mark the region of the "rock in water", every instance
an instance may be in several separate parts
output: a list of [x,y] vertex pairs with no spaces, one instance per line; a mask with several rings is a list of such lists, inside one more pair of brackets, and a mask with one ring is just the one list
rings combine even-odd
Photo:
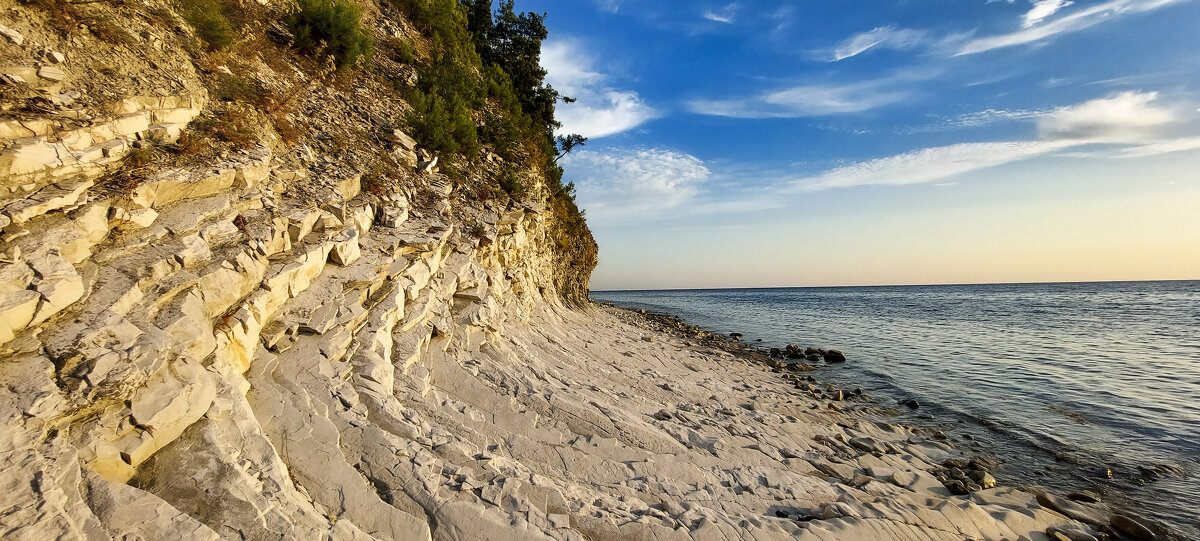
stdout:
[[841,351],[837,350],[829,350],[824,353],[824,358],[826,362],[831,363],[841,363],[846,361],[846,357]]
[[1076,529],[1056,527],[1051,527],[1046,530],[1047,537],[1055,541],[1097,541],[1096,537],[1082,530]]
[[1095,525],[1106,524],[1107,509],[1106,508],[1075,502],[1046,493],[1036,495],[1037,503],[1072,519]]
[[1142,540],[1153,540],[1157,538],[1156,534],[1150,529],[1134,519],[1124,515],[1118,514],[1114,514],[1109,521],[1112,528],[1135,539]]

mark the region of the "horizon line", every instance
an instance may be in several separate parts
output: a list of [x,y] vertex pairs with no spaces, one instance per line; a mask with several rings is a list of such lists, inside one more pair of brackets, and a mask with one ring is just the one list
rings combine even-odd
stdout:
[[965,282],[898,284],[821,285],[799,286],[741,286],[707,287],[653,288],[647,288],[633,289],[629,288],[588,290],[589,294],[595,292],[601,293],[608,292],[683,291],[708,290],[744,290],[767,289],[805,289],[828,288],[917,287],[970,286],[1003,285],[1038,285],[1071,284],[1135,283],[1144,282],[1181,282],[1200,281],[1200,278],[1186,278],[1182,279],[1149,279],[1127,280],[1042,281],[1028,282]]

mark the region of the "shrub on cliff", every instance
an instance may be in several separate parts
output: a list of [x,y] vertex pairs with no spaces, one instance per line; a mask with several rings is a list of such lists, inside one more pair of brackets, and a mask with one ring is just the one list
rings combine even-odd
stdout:
[[298,0],[298,11],[287,16],[285,20],[294,37],[296,47],[310,54],[326,54],[332,56],[336,65],[341,68],[354,65],[361,59],[365,61],[369,59],[373,51],[373,41],[362,25],[362,9],[351,0]]
[[205,43],[207,48],[211,51],[223,49],[232,43],[234,36],[234,31],[223,12],[223,6],[214,0],[181,0],[178,4],[178,13],[195,29],[197,34]]

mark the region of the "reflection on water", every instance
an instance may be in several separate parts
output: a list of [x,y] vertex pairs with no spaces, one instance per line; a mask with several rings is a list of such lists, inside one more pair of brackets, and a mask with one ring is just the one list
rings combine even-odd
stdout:
[[[852,362],[825,370],[825,379],[859,384],[884,401],[915,397],[941,422],[956,421],[958,430],[998,453],[1012,457],[1007,472],[1016,482],[1038,482],[1067,489],[1093,488],[1113,491],[1145,514],[1164,521],[1189,538],[1200,539],[1195,509],[1200,509],[1200,482],[1168,476],[1139,486],[1137,466],[1164,463],[1200,470],[1200,281],[1094,283],[593,292],[592,299],[671,313],[703,327],[722,332],[742,332],[747,340],[761,339],[766,347],[794,344],[845,350]],[[1094,471],[1109,466],[1119,475],[1111,481],[1097,479]]]

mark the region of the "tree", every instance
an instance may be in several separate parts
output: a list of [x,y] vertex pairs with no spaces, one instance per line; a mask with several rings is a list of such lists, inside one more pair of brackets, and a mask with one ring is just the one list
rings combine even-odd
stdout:
[[491,34],[494,27],[492,13],[492,0],[460,0],[466,11],[467,17],[467,30],[471,35],[476,50],[481,58],[486,62],[491,56]]
[[541,42],[549,35],[544,23],[545,15],[528,12],[516,14],[513,0],[501,0],[494,18],[494,25],[490,33],[488,56],[480,55],[485,63],[499,64],[509,76],[524,111],[550,131],[560,125],[554,120],[554,106],[560,94],[543,82],[547,73],[540,65]]
[[559,149],[559,153],[554,160],[556,162],[574,149],[584,145],[588,139],[578,134],[569,134],[565,136],[558,136],[554,139]]

